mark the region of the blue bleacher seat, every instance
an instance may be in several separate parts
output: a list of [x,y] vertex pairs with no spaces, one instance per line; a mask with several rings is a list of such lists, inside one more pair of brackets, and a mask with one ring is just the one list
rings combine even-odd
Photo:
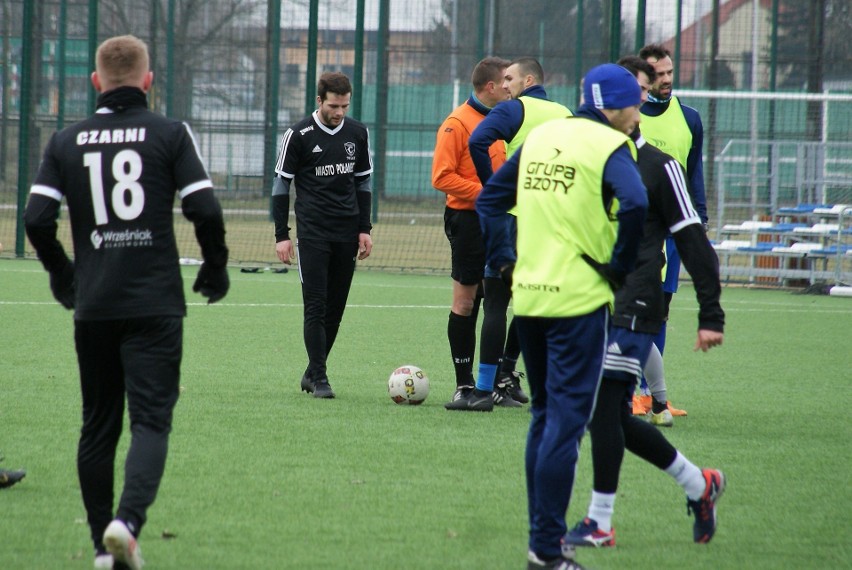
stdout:
[[744,247],[737,248],[737,251],[742,252],[750,252],[760,253],[771,252],[773,248],[786,246],[786,244],[782,242],[757,242],[756,244]]
[[831,208],[833,205],[825,204],[818,204],[802,203],[792,207],[782,207],[776,211],[780,214],[788,214],[792,215],[799,214],[805,214],[812,213],[815,208]]
[[852,249],[852,245],[846,244],[841,245],[835,245],[827,246],[818,250],[815,250],[811,253],[822,255],[837,255],[838,253],[843,254],[849,253]]
[[767,233],[785,233],[790,232],[797,228],[808,227],[808,224],[802,223],[779,223],[769,228],[763,229],[762,232]]

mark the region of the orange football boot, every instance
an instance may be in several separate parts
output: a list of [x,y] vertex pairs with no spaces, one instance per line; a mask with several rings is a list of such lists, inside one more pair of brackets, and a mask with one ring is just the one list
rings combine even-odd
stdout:
[[632,412],[633,415],[646,415],[651,410],[652,404],[652,397],[649,395],[633,395]]
[[673,416],[687,416],[687,412],[684,410],[678,409],[673,406],[670,401],[667,401],[667,408]]

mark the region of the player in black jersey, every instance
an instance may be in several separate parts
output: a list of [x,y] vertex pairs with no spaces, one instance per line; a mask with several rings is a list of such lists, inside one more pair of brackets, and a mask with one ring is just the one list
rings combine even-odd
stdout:
[[[370,255],[372,248],[370,213],[372,193],[370,175],[372,171],[368,132],[363,124],[345,116],[350,106],[351,85],[344,73],[323,73],[318,83],[317,110],[285,131],[275,170],[276,175],[272,193],[272,203],[277,256],[284,263],[289,265],[297,252],[304,307],[304,340],[309,362],[301,381],[301,389],[318,398],[331,398],[335,395],[328,380],[327,359],[337,336],[355,268],[356,258],[363,260]],[[288,224],[291,184],[294,180],[296,195],[294,206],[298,238],[294,249]]]
[[[98,47],[92,82],[99,95],[95,115],[51,136],[33,185],[24,216],[27,234],[49,275],[52,293],[64,307],[75,310],[75,340],[81,378],[83,421],[77,456],[79,480],[96,553],[96,567],[141,567],[142,561],[136,541],[158,489],[164,470],[173,411],[178,398],[185,298],[173,225],[173,208],[176,191],[181,200],[182,213],[194,224],[203,259],[194,288],[212,303],[224,298],[229,286],[223,214],[188,125],[148,111],[146,94],[153,80],[146,44],[131,35],[109,38]],[[131,440],[125,463],[125,480],[117,511],[113,511],[116,449],[122,430],[126,394]],[[70,261],[57,237],[57,220],[63,196],[68,204],[75,259]]]
[[[636,144],[640,174],[648,192],[648,207],[636,267],[627,277],[624,286],[616,293],[602,378],[590,427],[594,480],[592,497],[587,516],[565,535],[564,542],[576,546],[615,546],[615,535],[612,519],[620,470],[625,448],[670,475],[686,491],[688,508],[694,514],[693,541],[702,543],[711,541],[716,527],[715,502],[725,489],[725,478],[721,471],[714,469],[701,469],[692,463],[667,441],[658,428],[631,415],[633,392],[647,359],[655,336],[663,325],[667,310],[660,279],[664,261],[661,245],[670,232],[694,283],[699,307],[698,328],[695,350],[707,351],[723,342],[724,313],[719,302],[721,293],[718,260],[691,200],[684,170],[676,160],[644,141],[638,129],[631,136]],[[618,61],[636,76],[645,94],[654,74],[653,68],[640,58],[624,58]]]

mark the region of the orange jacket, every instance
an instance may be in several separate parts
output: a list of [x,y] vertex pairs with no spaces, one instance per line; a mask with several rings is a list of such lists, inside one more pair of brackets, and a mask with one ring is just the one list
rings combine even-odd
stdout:
[[[461,210],[474,210],[476,198],[481,190],[481,185],[468,149],[468,139],[475,128],[485,116],[466,102],[454,110],[443,122],[437,133],[432,169],[432,184],[434,188],[447,194],[446,203],[448,207]],[[506,161],[505,142],[498,139],[489,149],[494,172]]]

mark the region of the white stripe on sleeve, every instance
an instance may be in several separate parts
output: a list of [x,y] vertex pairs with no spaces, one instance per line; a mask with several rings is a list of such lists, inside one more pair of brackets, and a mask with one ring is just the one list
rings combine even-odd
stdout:
[[210,188],[214,188],[213,187],[212,181],[208,179],[204,179],[193,183],[185,187],[179,191],[179,197],[182,199],[191,194],[199,190]]
[[197,156],[201,165],[207,175],[209,176],[208,171],[196,139],[192,130],[188,123],[184,122],[182,123],[186,130],[191,140]]
[[362,176],[370,174],[373,172],[372,150],[371,147],[369,133],[369,129],[367,129],[367,135],[366,139],[367,143],[367,155],[369,163],[369,167],[367,171],[359,172],[354,173],[355,176]]
[[57,201],[61,201],[63,194],[57,189],[45,185],[35,184],[31,186],[30,193],[42,195],[53,199]]
[[287,129],[282,138],[281,147],[275,167],[275,174],[289,178],[293,178],[296,173],[286,173],[283,171],[284,161],[289,144],[293,134],[293,129]]
[[681,220],[677,223],[669,228],[671,233],[675,233],[686,226],[695,223],[701,223],[700,218],[695,210],[689,195],[687,184],[680,164],[673,160],[669,160],[664,167],[675,195],[681,215]]

